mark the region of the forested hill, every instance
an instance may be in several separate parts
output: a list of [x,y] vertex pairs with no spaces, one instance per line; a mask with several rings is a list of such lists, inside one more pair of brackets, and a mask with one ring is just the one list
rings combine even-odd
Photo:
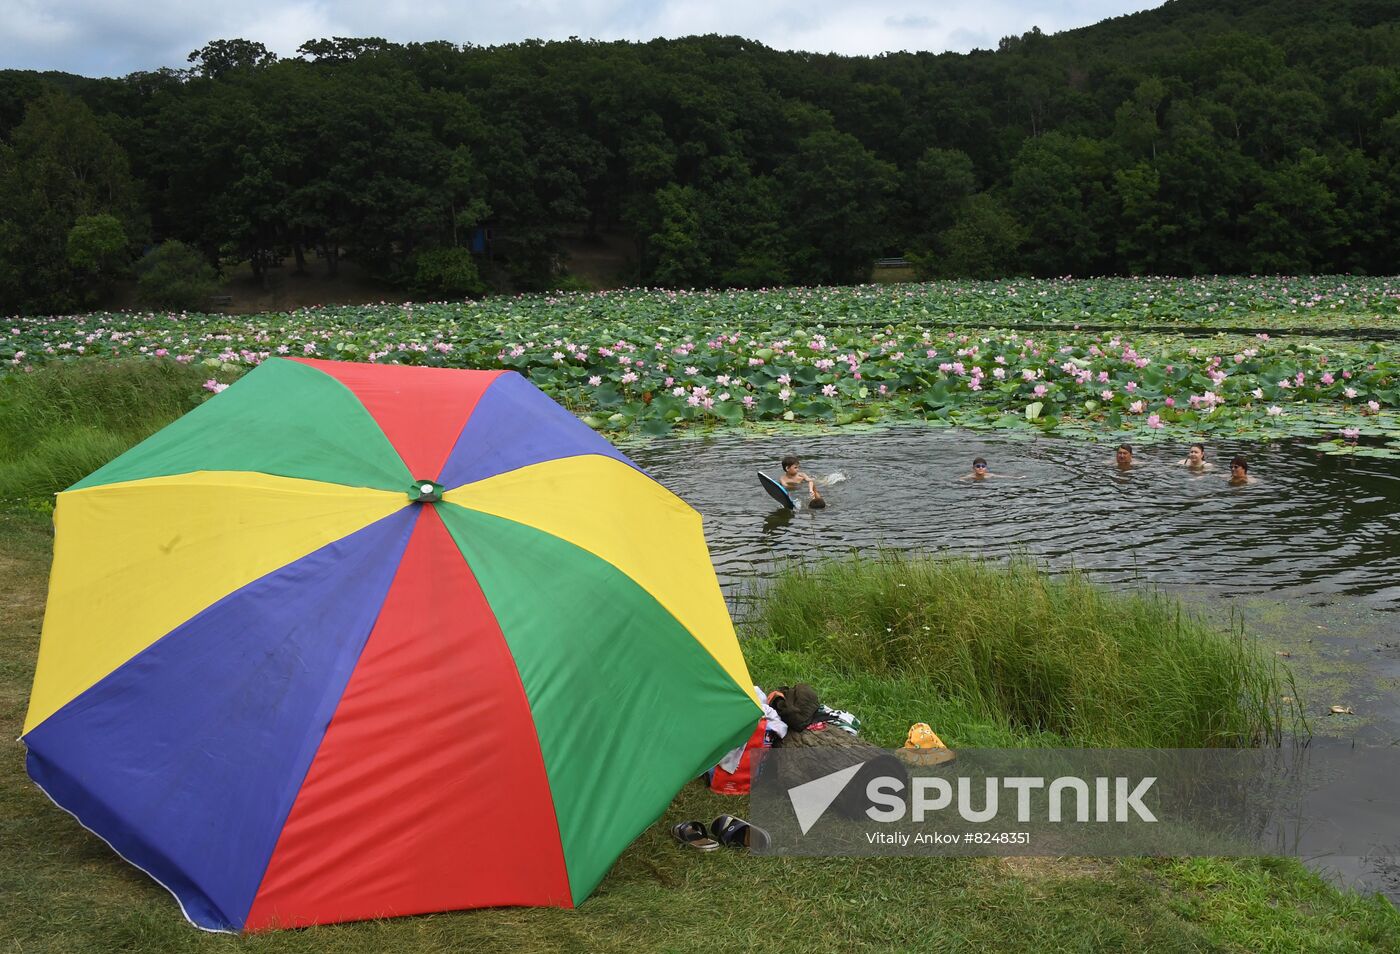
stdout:
[[1173,0],[1160,8],[1053,36],[1034,31],[971,54],[899,53],[870,58],[778,52],[741,38],[711,36],[643,43],[533,42],[486,48],[444,42],[398,45],[375,39],[315,39],[285,60],[246,40],[214,41],[191,56],[190,67],[99,80],[52,73],[0,71],[0,313],[82,307],[156,242],[179,239],[217,263],[295,261],[331,270],[341,258],[422,294],[466,294],[494,284],[536,289],[555,283],[559,235],[606,228],[636,235],[636,282],[657,286],[756,285],[863,280],[876,257],[906,255],[927,275],[1393,271],[1400,260],[1400,3],[1395,0]]

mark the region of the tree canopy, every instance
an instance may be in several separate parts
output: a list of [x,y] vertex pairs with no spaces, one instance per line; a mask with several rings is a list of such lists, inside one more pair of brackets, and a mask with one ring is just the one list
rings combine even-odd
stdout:
[[285,259],[334,271],[343,258],[386,281],[429,294],[497,287],[541,289],[556,281],[562,234],[625,230],[635,238],[634,281],[647,285],[694,286],[863,281],[874,258],[907,255],[926,276],[1392,271],[1400,254],[1400,26],[1385,0],[1172,0],[1163,7],[1053,36],[1034,30],[973,54],[896,53],[867,58],[780,52],[738,37],[708,36],[646,42],[532,41],[487,48],[443,42],[399,44],[372,37],[312,39],[287,59],[244,39],[215,40],[189,55],[190,67],[101,79],[0,70],[0,312],[79,308],[153,244],[174,239],[200,251],[214,266],[248,262],[256,273]]

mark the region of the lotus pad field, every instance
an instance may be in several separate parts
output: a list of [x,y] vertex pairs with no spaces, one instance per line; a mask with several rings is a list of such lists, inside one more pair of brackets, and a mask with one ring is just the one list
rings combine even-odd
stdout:
[[635,291],[487,299],[483,301],[323,308],[248,316],[143,313],[9,319],[0,325],[0,366],[15,371],[75,356],[148,358],[206,365],[213,393],[261,360],[280,355],[518,370],[602,431],[660,436],[677,427],[806,424],[838,425],[919,420],[965,427],[1136,441],[1311,436],[1329,453],[1400,457],[1400,281],[1343,277],[970,282],[718,292]]

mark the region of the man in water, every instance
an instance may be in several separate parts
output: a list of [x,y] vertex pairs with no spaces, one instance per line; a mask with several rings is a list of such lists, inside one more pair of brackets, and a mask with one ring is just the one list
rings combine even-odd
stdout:
[[1192,445],[1186,457],[1177,463],[1192,471],[1199,473],[1214,469],[1214,466],[1205,460],[1205,449],[1203,444],[1197,443]]
[[[1008,477],[1008,475],[1002,475],[991,473],[988,469],[987,461],[981,457],[974,458],[972,472],[964,475],[959,478],[961,480],[967,480],[980,481],[989,478],[994,478]],[[1008,479],[1022,479],[1018,476],[1013,476]]]
[[1243,455],[1237,455],[1230,461],[1230,472],[1229,484],[1233,486],[1242,486],[1256,482],[1255,478],[1251,477],[1248,472],[1249,468],[1247,460]]
[[1127,443],[1123,443],[1117,446],[1115,453],[1115,461],[1117,468],[1121,471],[1125,471],[1131,469],[1133,465],[1133,449],[1131,445]]

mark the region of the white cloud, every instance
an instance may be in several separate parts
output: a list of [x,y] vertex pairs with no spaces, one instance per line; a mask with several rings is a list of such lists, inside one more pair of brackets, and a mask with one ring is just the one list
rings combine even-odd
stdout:
[[0,0],[0,68],[54,69],[90,75],[122,75],[131,71],[184,66],[187,53],[214,39],[239,37],[259,42],[286,57],[308,39],[335,36],[379,36],[398,42],[435,40],[490,45],[532,38],[647,39],[711,33],[742,36],[779,49],[865,54],[902,50],[961,51],[994,47],[1000,36],[1023,33],[1036,25],[1047,33],[1088,25],[1102,19],[1160,5],[1161,0],[945,0],[935,3],[906,0],[815,0],[760,3],[749,0],[513,0],[455,3],[444,0],[211,0],[203,3],[151,0],[134,4],[126,0]]

